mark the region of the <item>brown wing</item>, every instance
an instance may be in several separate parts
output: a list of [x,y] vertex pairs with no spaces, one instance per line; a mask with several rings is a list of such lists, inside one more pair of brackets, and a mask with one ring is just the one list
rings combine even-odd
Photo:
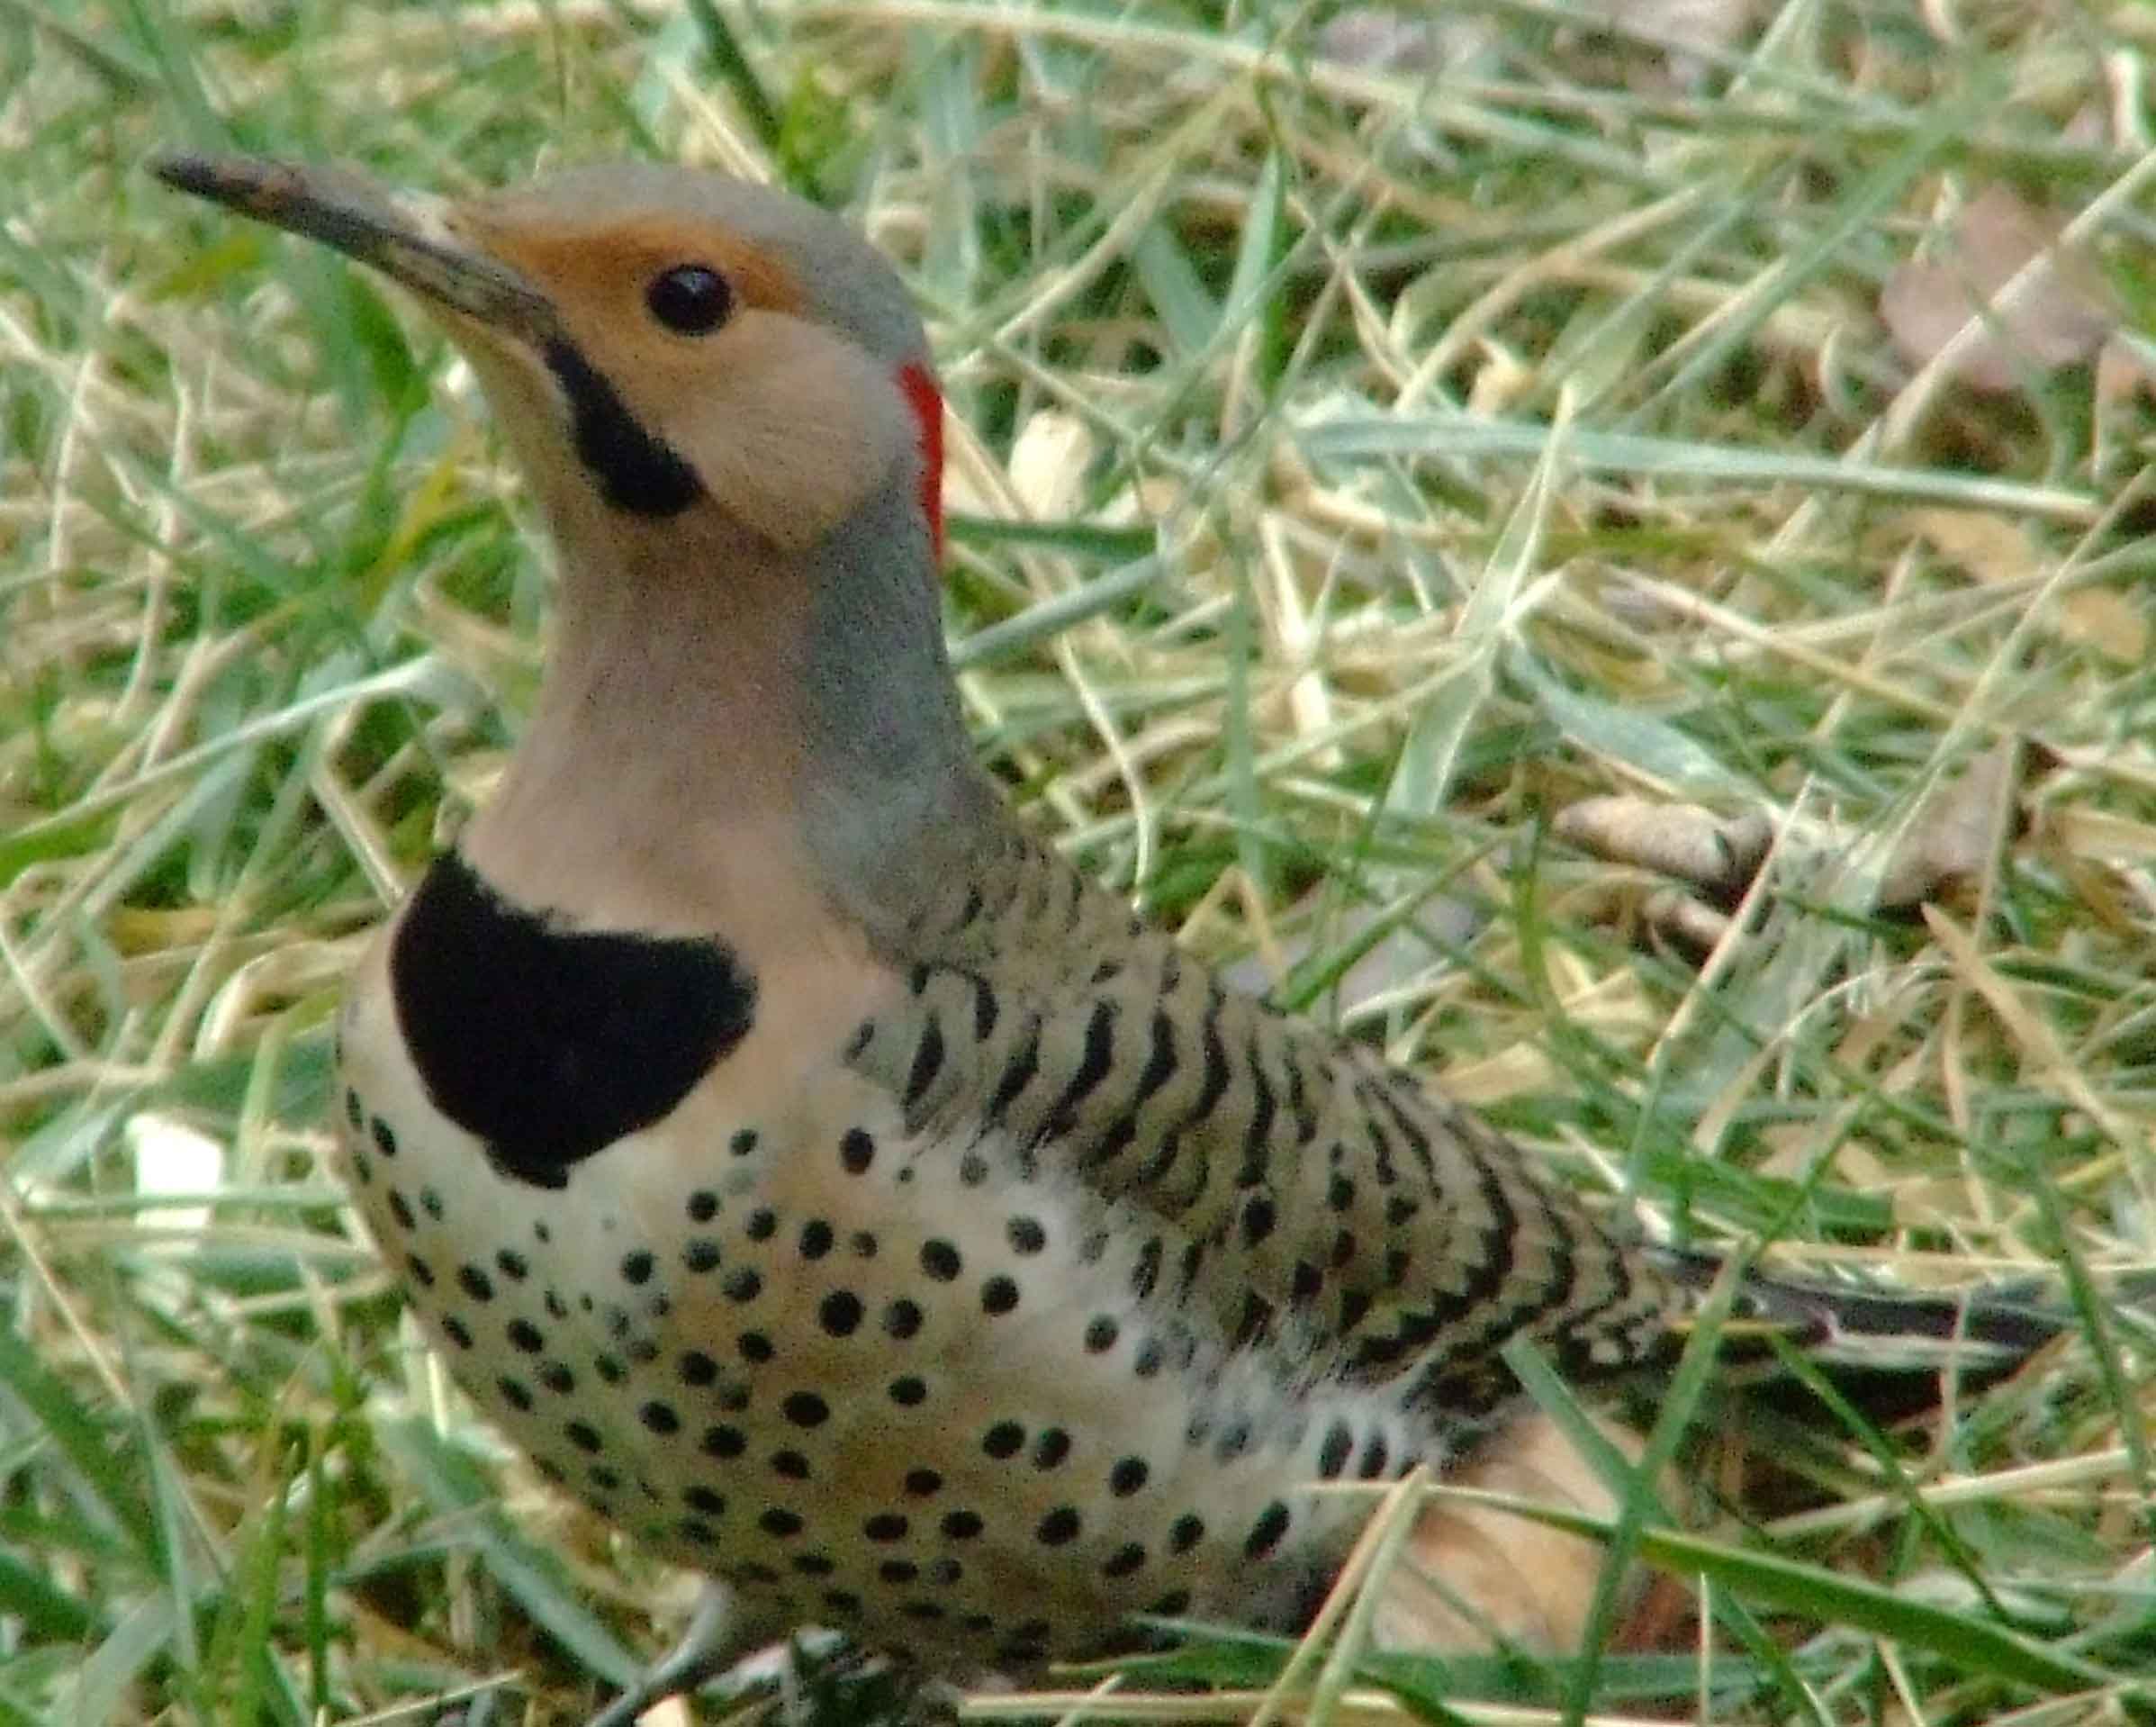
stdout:
[[1309,1348],[1312,1367],[1372,1379],[1407,1376],[1442,1406],[1471,1408],[1498,1393],[1493,1352],[1517,1332],[1534,1334],[1574,1373],[1614,1370],[1658,1349],[1679,1297],[1660,1276],[1611,1240],[1573,1194],[1539,1178],[1504,1138],[1358,1047],[1222,987],[1209,972],[1044,851],[1013,835],[1006,852],[903,932],[891,956],[910,979],[907,1002],[877,1024],[852,1058],[898,1095],[912,1128],[948,1144],[1053,1162],[1157,1224],[1139,1272],[1204,1303],[1231,1334],[1273,1332]]

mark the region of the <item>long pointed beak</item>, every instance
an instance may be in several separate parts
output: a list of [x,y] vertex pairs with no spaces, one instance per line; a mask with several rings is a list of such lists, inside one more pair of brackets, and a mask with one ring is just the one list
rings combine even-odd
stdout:
[[247,157],[172,152],[152,158],[151,170],[166,184],[329,247],[383,273],[428,302],[543,349],[564,336],[559,320],[548,300],[508,267],[459,242],[445,223],[439,202],[391,192],[348,170]]

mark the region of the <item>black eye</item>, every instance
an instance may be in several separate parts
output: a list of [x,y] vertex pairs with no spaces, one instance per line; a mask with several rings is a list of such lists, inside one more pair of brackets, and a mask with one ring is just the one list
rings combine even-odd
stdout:
[[652,314],[668,329],[685,335],[706,335],[725,322],[732,309],[733,294],[725,277],[708,267],[692,264],[672,267],[655,276],[647,286],[645,299]]

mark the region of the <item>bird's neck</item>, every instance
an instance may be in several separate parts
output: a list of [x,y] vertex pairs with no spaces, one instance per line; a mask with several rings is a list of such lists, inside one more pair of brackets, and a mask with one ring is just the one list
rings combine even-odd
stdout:
[[963,849],[1006,818],[974,768],[943,652],[939,609],[917,503],[895,488],[805,555],[787,556],[703,508],[662,522],[626,520],[586,498],[543,499],[555,532],[563,569],[556,635],[536,714],[495,798],[470,826],[462,844],[474,866],[515,900],[587,923],[686,931],[815,917],[832,905],[871,924],[909,917],[916,896],[934,891]]

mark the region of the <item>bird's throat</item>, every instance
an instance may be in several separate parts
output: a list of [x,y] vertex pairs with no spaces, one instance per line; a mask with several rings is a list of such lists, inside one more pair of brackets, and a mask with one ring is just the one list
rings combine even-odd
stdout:
[[411,896],[391,943],[390,976],[402,1034],[434,1106],[482,1143],[499,1172],[537,1186],[563,1186],[583,1159],[666,1116],[752,1033],[767,1005],[759,979],[819,954],[844,970],[879,946],[876,926],[898,927],[962,864],[968,821],[1003,819],[974,771],[943,652],[935,591],[923,571],[894,561],[891,533],[864,523],[807,558],[784,558],[702,505],[663,520],[557,521],[564,570],[555,637],[538,706],[499,790]]
[[946,661],[926,529],[909,478],[881,489],[855,517],[805,555],[786,556],[702,503],[665,519],[625,520],[578,487],[547,502],[562,560],[556,628],[539,703],[498,792],[466,830],[465,848],[480,873],[514,902],[591,926],[695,935],[802,921],[837,905],[860,917],[870,904],[904,904],[916,867],[925,888],[950,859],[954,826],[1004,819],[996,800],[983,795]]

